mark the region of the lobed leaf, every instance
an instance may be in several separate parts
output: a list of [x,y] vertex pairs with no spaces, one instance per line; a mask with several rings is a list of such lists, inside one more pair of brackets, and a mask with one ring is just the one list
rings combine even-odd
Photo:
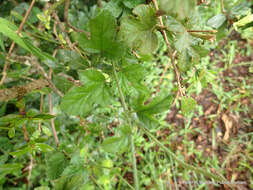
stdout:
[[141,54],[147,54],[151,53],[157,49],[158,45],[158,40],[157,36],[155,32],[155,27],[157,23],[157,21],[154,8],[148,5],[139,5],[133,10],[133,14],[135,14],[137,18],[133,17],[126,17],[122,19],[120,29],[120,38],[124,41],[125,41],[128,46],[133,49],[137,49]]

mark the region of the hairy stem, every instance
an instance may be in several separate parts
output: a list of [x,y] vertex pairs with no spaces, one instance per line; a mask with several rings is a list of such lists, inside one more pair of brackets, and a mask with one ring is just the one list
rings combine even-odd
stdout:
[[[133,130],[131,118],[131,114],[129,113],[128,108],[126,103],[125,98],[120,85],[119,82],[116,70],[115,65],[116,64],[112,63],[113,68],[113,72],[117,86],[119,91],[121,103],[124,110],[127,115],[127,121],[128,123],[131,127]],[[131,134],[130,138],[131,148],[132,161],[133,165],[134,177],[134,181],[135,189],[138,190],[139,190],[139,184],[138,175],[136,159],[135,151],[134,138],[132,134]]]

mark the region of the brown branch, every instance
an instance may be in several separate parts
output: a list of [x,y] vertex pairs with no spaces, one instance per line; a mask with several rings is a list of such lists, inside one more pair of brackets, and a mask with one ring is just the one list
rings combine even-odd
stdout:
[[[168,39],[166,32],[164,28],[163,19],[162,21],[162,16],[160,16],[158,17],[161,27],[162,27],[161,32],[165,41],[167,48],[169,57],[170,57],[173,68],[175,73],[178,86],[179,91],[181,96],[184,96],[184,92],[181,85],[180,78],[180,74],[175,64],[175,58],[173,54],[172,53],[170,45]],[[153,3],[155,7],[156,11],[159,11],[159,8],[156,0],[153,0]],[[160,90],[160,87],[157,89]],[[157,92],[159,92],[158,90]]]
[[[61,22],[57,14],[54,12],[53,15],[55,19],[55,21],[58,25],[61,31],[66,33],[65,28],[65,27]],[[71,41],[69,37],[68,36],[67,34],[65,39],[66,41],[66,42],[71,50],[73,50],[74,46]],[[56,34],[57,36],[57,31],[56,30],[54,31]],[[60,40],[59,38],[60,43],[62,43]]]
[[[195,32],[199,33],[203,32],[201,33],[216,33],[219,31],[215,30],[187,30],[187,32],[191,33],[195,33]],[[156,27],[160,30],[168,30],[168,27],[167,27],[163,25],[156,25]]]
[[49,85],[52,89],[54,91],[61,97],[62,97],[64,96],[62,92],[57,89],[53,83],[50,78],[47,74],[44,69],[38,62],[34,61],[34,63],[40,71],[47,81]]
[[48,82],[44,79],[41,79],[34,81],[22,86],[15,86],[11,88],[7,89],[1,89],[0,92],[0,102],[6,101],[17,98],[20,96],[20,93],[21,89],[24,93],[24,94],[32,92],[34,90],[42,88],[48,86]]
[[210,33],[216,33],[219,31],[215,30],[187,30],[187,32],[192,33],[197,32]]
[[[169,67],[170,63],[171,62],[168,62],[164,69],[162,74],[160,78],[160,80],[157,88],[157,92],[161,91],[160,90],[160,87],[163,81],[164,77],[164,76],[166,73]],[[173,54],[173,56],[174,58],[176,54],[176,50]]]
[[[6,58],[2,74],[2,79],[1,77],[0,85],[2,85],[3,84],[5,79],[7,75],[8,62],[8,58],[9,58],[15,46],[15,42],[12,42],[12,43],[8,52],[8,54]],[[24,18],[21,23],[18,29],[17,34],[19,35],[21,32],[25,23],[26,22],[29,15],[34,5],[36,0],[33,0],[30,5],[24,17]]]
[[64,20],[68,27],[72,29],[77,32],[81,33],[85,33],[89,38],[90,34],[90,33],[75,27],[72,25],[70,23],[68,19],[68,11],[70,3],[70,0],[65,0],[64,15]]
[[[43,113],[43,108],[44,100],[44,96],[45,95],[41,94],[40,103],[40,113]],[[41,131],[41,121],[39,121],[38,126],[38,130]]]

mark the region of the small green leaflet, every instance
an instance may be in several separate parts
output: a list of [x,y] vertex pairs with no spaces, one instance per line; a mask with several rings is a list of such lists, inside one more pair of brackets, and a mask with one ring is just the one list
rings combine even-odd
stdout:
[[219,28],[226,20],[226,16],[223,14],[219,14],[217,15],[216,15],[208,20],[207,22],[207,26],[208,25],[214,28]]
[[10,152],[10,156],[11,155],[15,157],[18,157],[31,152],[32,150],[30,146],[27,146],[14,152]]
[[92,69],[87,69],[89,70],[81,71],[79,72],[79,76],[81,81],[83,82],[84,86],[72,88],[64,97],[61,104],[61,109],[65,112],[70,115],[79,115],[83,116],[88,114],[93,108],[94,103],[95,104],[99,104],[100,105],[105,106],[109,104],[111,100],[110,90],[106,83],[105,78],[102,73],[96,70]]
[[120,39],[121,39],[126,42],[127,45],[131,48],[136,49],[142,54],[147,54],[151,53],[157,49],[158,44],[158,40],[157,36],[155,32],[155,27],[157,23],[157,21],[154,8],[148,5],[139,5],[133,10],[133,14],[137,16],[138,17],[126,17],[122,19],[120,29]]
[[11,164],[1,164],[0,167],[0,171],[1,175],[2,173],[7,174],[11,174],[22,169],[23,165],[18,163],[13,163]]
[[116,41],[117,27],[116,20],[108,10],[105,10],[93,19],[91,19],[89,24],[91,36],[91,37],[90,41],[85,34],[79,34],[75,33],[76,38],[79,43],[80,47],[90,53],[99,53],[100,55],[110,59],[113,59],[122,57],[124,52],[124,49],[120,42]]
[[43,143],[36,143],[35,145],[35,149],[39,151],[45,152],[49,152],[54,150],[55,149],[47,144]]
[[11,138],[15,137],[15,128],[13,127],[9,129],[8,134],[9,138]]
[[183,97],[181,100],[181,110],[183,114],[183,115],[187,116],[189,114],[194,112],[195,107],[197,103],[196,102],[193,98],[189,97]]

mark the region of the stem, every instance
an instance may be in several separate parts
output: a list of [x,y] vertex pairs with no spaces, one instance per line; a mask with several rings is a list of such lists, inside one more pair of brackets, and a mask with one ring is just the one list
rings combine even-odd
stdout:
[[[114,62],[112,62],[113,70],[113,72],[117,86],[119,91],[121,103],[124,110],[127,115],[127,121],[128,123],[131,127],[132,129],[131,115],[128,110],[128,107],[127,107],[124,95],[120,86],[117,74]],[[135,151],[134,138],[132,134],[131,133],[130,138],[131,148],[132,160],[134,176],[134,180],[135,190],[139,190],[139,185],[138,174],[136,160]]]
[[[174,56],[170,46],[166,32],[165,27],[163,23],[162,16],[160,16],[158,17],[160,24],[161,28],[161,32],[162,34],[167,47],[168,54],[171,60],[172,65],[175,73],[178,87],[179,91],[181,96],[184,96],[185,94],[180,81],[180,72],[179,72],[175,63],[175,56]],[[153,0],[153,3],[155,7],[156,11],[159,11],[159,9],[158,5],[157,0]]]
[[[7,75],[6,70],[7,72],[8,64],[8,59],[12,53],[13,50],[15,46],[15,42],[12,42],[12,43],[8,52],[8,55],[7,55],[3,70],[2,75],[1,82],[0,80],[0,85],[2,85],[3,84],[5,79]],[[21,23],[18,29],[17,34],[19,35],[21,32],[25,23],[26,22],[29,15],[35,3],[35,0],[33,0],[30,5],[24,17],[24,18]]]
[[212,174],[212,173],[205,170],[201,168],[198,168],[186,163],[180,159],[169,149],[165,146],[157,139],[156,138],[150,131],[143,126],[141,125],[139,125],[140,129],[144,131],[144,133],[148,135],[162,150],[166,152],[168,156],[170,156],[182,166],[187,169],[192,170],[199,173],[200,174],[204,174],[202,175],[207,176],[220,182],[227,182],[227,181],[222,175],[216,174]]
[[226,11],[224,7],[224,3],[223,0],[220,0],[221,8],[222,13],[226,14]]

